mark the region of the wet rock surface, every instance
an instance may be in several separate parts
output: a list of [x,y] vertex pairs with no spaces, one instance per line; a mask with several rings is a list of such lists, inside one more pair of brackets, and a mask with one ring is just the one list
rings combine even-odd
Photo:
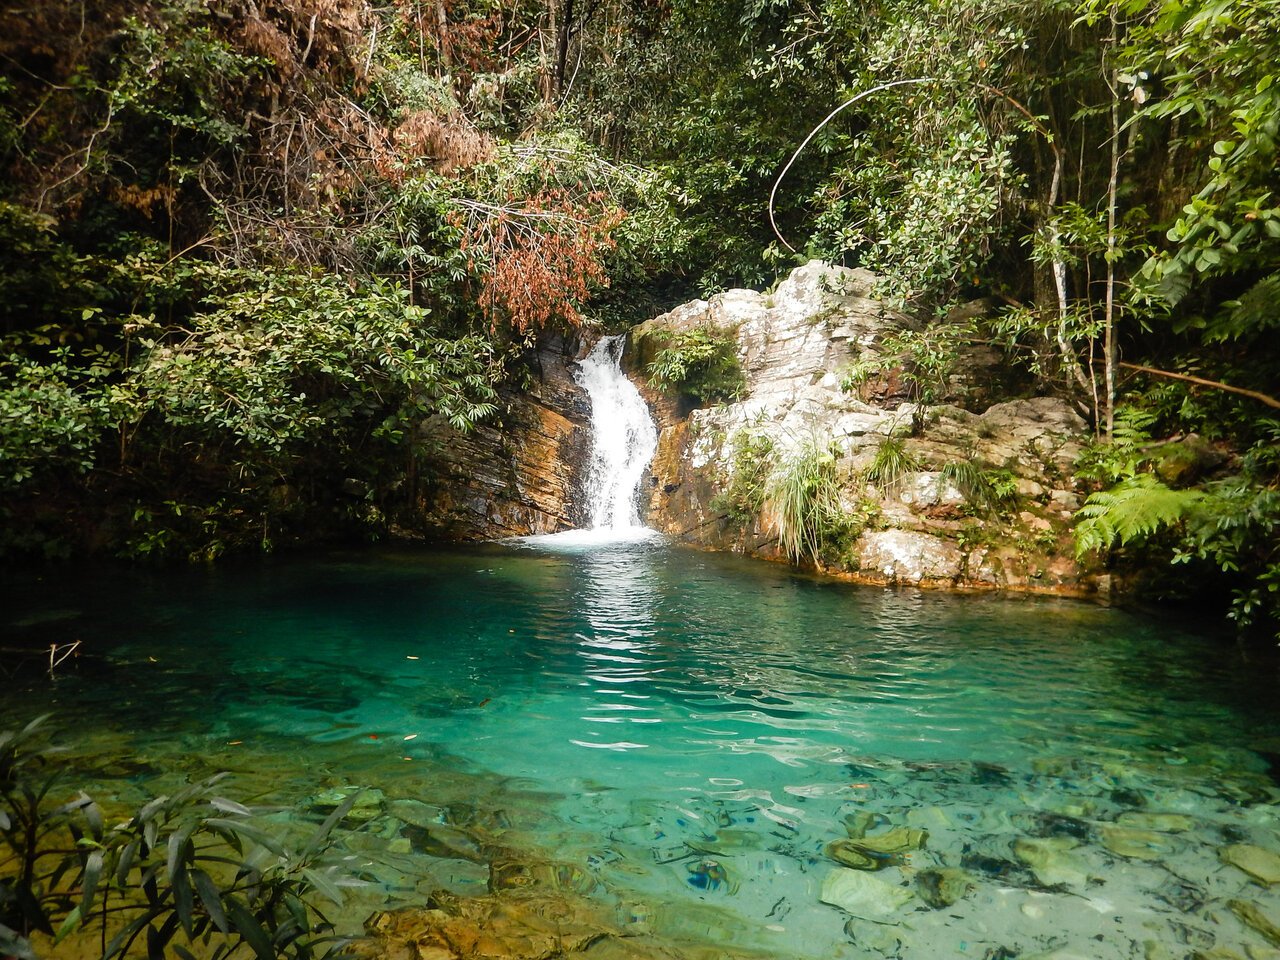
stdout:
[[[771,295],[737,289],[687,304],[640,326],[633,335],[632,369],[642,381],[648,333],[708,326],[734,331],[748,388],[737,402],[697,409],[647,391],[662,428],[648,495],[648,523],[682,542],[781,560],[767,505],[748,520],[729,514],[716,498],[733,484],[740,437],[765,437],[784,460],[815,439],[836,453],[845,507],[866,520],[860,534],[824,555],[823,568],[863,582],[968,588],[1003,588],[1069,595],[1092,595],[1098,584],[1072,557],[1069,522],[1082,497],[1069,476],[1086,434],[1084,421],[1063,401],[1042,395],[992,402],[996,377],[990,357],[964,356],[940,403],[926,408],[907,401],[906,389],[890,373],[847,393],[840,380],[855,362],[880,355],[884,338],[913,322],[873,299],[874,275],[814,261],[794,271]],[[891,484],[869,484],[866,471],[888,439],[900,440],[908,466]],[[993,508],[946,478],[966,469],[969,465],[1002,484],[1008,496]]]
[[553,339],[534,355],[527,388],[503,388],[499,401],[500,416],[469,433],[460,433],[441,421],[424,426],[435,451],[424,465],[420,504],[420,528],[434,537],[461,540],[491,539],[556,532],[579,527],[585,519],[580,477],[590,451],[590,408],[573,375],[573,355],[569,344]]

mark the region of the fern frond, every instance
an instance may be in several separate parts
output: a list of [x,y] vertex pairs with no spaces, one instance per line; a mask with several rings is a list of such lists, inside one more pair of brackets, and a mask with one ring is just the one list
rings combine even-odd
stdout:
[[1092,494],[1076,515],[1078,522],[1075,533],[1077,557],[1145,538],[1163,528],[1177,524],[1195,507],[1204,501],[1206,494],[1199,490],[1173,490],[1150,474],[1138,474],[1105,491]]
[[1237,340],[1250,334],[1263,333],[1280,325],[1280,275],[1278,271],[1262,278],[1235,301],[1229,301],[1224,304],[1225,310],[1208,329],[1206,339],[1212,342]]

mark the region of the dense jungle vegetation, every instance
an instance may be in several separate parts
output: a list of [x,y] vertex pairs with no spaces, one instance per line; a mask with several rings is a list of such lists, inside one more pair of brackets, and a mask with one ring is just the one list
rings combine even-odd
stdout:
[[[684,298],[733,285],[765,286],[811,255],[872,268],[884,277],[884,293],[924,319],[911,360],[944,364],[966,338],[990,341],[1087,412],[1098,438],[1080,472],[1098,491],[1082,512],[1080,548],[1176,562],[1185,582],[1214,585],[1241,624],[1274,627],[1280,604],[1280,401],[1276,400],[1280,287],[1278,0],[878,0],[147,0],[8,0],[0,33],[0,319],[0,540],[7,555],[211,556],[329,534],[408,524],[447,433],[502,416],[501,388],[518,389],[539,338],[585,326],[624,327]],[[995,307],[977,324],[947,321],[950,306],[982,297]],[[768,203],[778,173],[824,117],[856,96],[811,139],[776,189],[774,236]]]

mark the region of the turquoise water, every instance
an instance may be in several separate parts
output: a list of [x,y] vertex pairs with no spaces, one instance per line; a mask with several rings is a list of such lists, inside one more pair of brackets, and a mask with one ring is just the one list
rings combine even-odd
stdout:
[[[1153,619],[1078,603],[883,591],[809,579],[772,566],[649,543],[553,549],[537,544],[443,552],[384,550],[168,573],[108,569],[9,576],[6,588],[5,669],[16,670],[19,648],[80,639],[82,655],[49,679],[31,668],[13,671],[0,715],[5,727],[50,709],[91,792],[128,804],[188,778],[230,768],[244,795],[284,805],[282,817],[313,818],[317,795],[361,787],[376,805],[371,822],[343,842],[365,859],[354,911],[418,903],[436,886],[475,896],[508,889],[495,862],[519,858],[542,883],[598,902],[620,928],[689,950],[778,957],[1081,957],[1180,956],[1217,945],[1241,952],[1266,942],[1225,907],[1241,897],[1280,918],[1280,897],[1219,857],[1229,843],[1279,850],[1275,770],[1280,734],[1274,663],[1251,661],[1229,644]],[[867,876],[914,897],[890,910],[821,902],[836,865],[825,850],[859,813],[873,836],[901,826],[928,830],[927,844]],[[930,869],[963,868],[970,886],[959,901],[935,910],[921,891]],[[1153,831],[1133,814],[1180,813],[1177,826]],[[1028,858],[1026,842],[1053,849],[1050,864]],[[455,851],[422,836],[444,825]]]

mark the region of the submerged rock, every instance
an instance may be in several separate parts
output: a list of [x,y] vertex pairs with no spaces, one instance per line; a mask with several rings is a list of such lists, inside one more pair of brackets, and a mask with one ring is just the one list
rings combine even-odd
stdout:
[[1050,838],[1038,839],[1020,838],[1013,843],[1013,850],[1018,859],[1030,867],[1038,882],[1044,886],[1051,887],[1062,885],[1081,886],[1087,882],[1086,866],[1079,858],[1070,852],[1080,844],[1074,838]]
[[[907,827],[896,827],[880,835],[852,837],[831,842],[824,850],[828,857],[848,867],[861,870],[877,870],[889,865],[900,865],[903,861],[902,855],[910,851],[922,849],[927,841],[928,834],[926,830]],[[855,824],[853,829],[862,834],[862,826]]]
[[402,831],[402,835],[410,839],[413,851],[442,859],[460,859],[482,864],[490,860],[479,841],[472,835],[460,829],[441,824],[432,824],[426,827],[406,826]]
[[1166,834],[1119,825],[1107,825],[1102,828],[1102,841],[1105,848],[1112,853],[1126,858],[1150,860],[1158,859],[1173,851],[1174,845]]
[[430,895],[426,909],[408,909],[374,914],[365,924],[367,938],[355,945],[354,955],[369,960],[576,960],[587,957],[611,960],[675,960],[680,954],[653,939],[621,935],[596,908],[577,898],[546,896],[462,898],[437,890]]
[[1069,837],[1080,840],[1088,840],[1092,834],[1092,825],[1086,821],[1070,815],[1046,811],[1032,811],[1014,816],[1013,821],[1016,826],[1033,836],[1038,838]]
[[490,867],[490,892],[496,893],[502,890],[522,890],[535,887],[545,888],[550,891],[571,892],[586,895],[592,893],[598,886],[596,879],[586,870],[573,864],[560,862],[504,859],[494,861]]
[[1172,813],[1151,813],[1135,811],[1128,811],[1117,817],[1117,823],[1126,827],[1168,833],[1176,833],[1188,831],[1195,826],[1195,820],[1188,815]]
[[820,898],[823,902],[839,908],[852,916],[884,922],[895,922],[888,919],[916,897],[909,889],[887,883],[865,873],[854,870],[837,868],[827,875],[822,884]]
[[445,812],[441,807],[410,799],[400,799],[387,802],[385,808],[387,813],[404,823],[421,828],[437,825],[445,821]]
[[964,870],[957,868],[932,868],[921,871],[916,878],[917,890],[921,898],[932,908],[941,909],[952,905],[963,898],[976,887],[972,879]]
[[1239,843],[1228,846],[1219,851],[1220,858],[1225,862],[1238,868],[1246,873],[1259,883],[1268,887],[1280,882],[1280,855],[1270,850],[1250,844]]
[[857,840],[863,838],[872,827],[881,819],[879,815],[868,811],[858,811],[848,815],[844,819],[844,823],[847,834],[851,839]]
[[837,840],[828,844],[824,851],[827,857],[845,866],[853,869],[874,871],[890,865],[897,865],[902,862],[901,858],[886,854],[875,855],[860,848],[855,840]]
[[855,843],[860,849],[876,854],[886,854],[903,853],[924,848],[928,838],[928,832],[922,829],[907,827],[896,827],[882,834],[867,836],[848,842]]
[[325,791],[309,799],[306,805],[313,811],[326,815],[332,812],[354,795],[354,803],[343,819],[349,822],[363,823],[382,815],[385,797],[383,791],[375,788],[365,788],[358,786],[344,786]]
[[1280,925],[1270,917],[1265,914],[1257,905],[1249,901],[1231,900],[1228,905],[1232,912],[1246,925],[1260,934],[1274,946],[1280,947]]

